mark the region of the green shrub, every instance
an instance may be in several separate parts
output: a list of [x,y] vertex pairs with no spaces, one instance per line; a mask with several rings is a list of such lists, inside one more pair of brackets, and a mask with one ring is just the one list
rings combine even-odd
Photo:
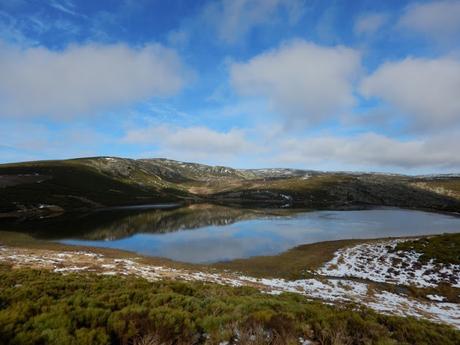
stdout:
[[63,345],[162,344],[166,345],[199,344],[217,344],[222,341],[234,341],[238,338],[240,344],[297,344],[299,336],[314,340],[321,344],[376,344],[380,345],[401,344],[442,344],[449,345],[460,344],[460,332],[448,326],[409,318],[384,316],[364,308],[356,311],[356,306],[331,307],[318,302],[312,302],[297,294],[268,295],[251,288],[236,288],[196,282],[184,282],[164,281],[153,283],[134,277],[111,277],[88,274],[74,274],[64,275],[42,271],[24,269],[14,270],[0,265],[0,345],[56,344]]
[[422,254],[420,260],[425,263],[432,259],[439,263],[450,264],[460,264],[460,232],[455,234],[447,234],[435,236],[428,238],[422,238],[418,240],[401,242],[395,247],[395,251],[401,250],[406,251],[415,251]]

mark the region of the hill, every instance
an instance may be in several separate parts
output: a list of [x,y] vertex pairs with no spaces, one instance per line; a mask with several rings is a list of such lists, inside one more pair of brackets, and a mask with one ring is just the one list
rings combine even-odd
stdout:
[[27,162],[0,165],[0,217],[46,217],[68,211],[88,210],[115,206],[166,203],[192,203],[204,201],[229,205],[236,204],[257,207],[283,207],[321,209],[341,209],[386,206],[426,209],[454,212],[460,212],[460,175],[410,176],[391,174],[336,172],[325,172],[295,169],[241,169],[182,162],[165,159],[130,159],[111,157],[94,157],[68,160]]

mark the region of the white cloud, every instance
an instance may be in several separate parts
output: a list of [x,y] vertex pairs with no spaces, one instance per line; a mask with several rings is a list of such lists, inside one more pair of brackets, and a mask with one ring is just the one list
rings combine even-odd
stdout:
[[354,25],[354,32],[359,35],[368,35],[372,34],[376,32],[384,25],[388,18],[386,14],[380,13],[368,13],[358,17]]
[[53,159],[64,159],[73,157],[92,156],[103,155],[106,149],[101,150],[101,146],[110,148],[114,141],[108,134],[99,132],[90,125],[73,124],[72,126],[59,128],[50,128],[43,124],[38,123],[34,121],[25,121],[24,122],[3,120],[0,129],[0,136],[1,140],[0,151],[0,163],[15,161]]
[[413,4],[408,6],[404,14],[400,19],[399,24],[401,28],[410,30],[415,32],[420,33],[432,38],[444,41],[448,41],[452,39],[458,39],[458,35],[460,34],[460,1],[456,0],[449,0],[445,1],[437,1]]
[[48,4],[48,5],[56,10],[57,10],[68,15],[75,16],[81,16],[76,10],[73,2],[68,0],[61,0],[57,1],[55,0],[51,0]]
[[273,159],[282,164],[302,164],[306,167],[318,167],[330,163],[334,166],[341,165],[352,169],[363,168],[367,170],[381,168],[401,169],[406,170],[424,168],[434,168],[439,169],[460,168],[460,157],[457,144],[460,133],[451,133],[423,139],[400,140],[374,133],[368,133],[352,137],[329,136],[303,139],[289,139],[282,141],[280,146],[282,153]]
[[363,81],[361,85],[361,90],[364,95],[370,97],[379,97],[412,118],[410,124],[413,128],[422,129],[438,129],[444,127],[449,128],[460,124],[460,61],[448,58],[442,58],[429,60],[425,59],[408,58],[401,61],[385,63]]
[[293,24],[297,22],[302,14],[304,9],[304,0],[222,0],[217,2],[213,2],[204,9],[203,16],[205,20],[216,27],[218,37],[226,43],[234,43],[249,32],[255,27],[273,21],[283,9],[287,14],[289,23]]
[[139,48],[132,48],[122,44],[108,45],[92,44],[69,47],[62,51],[53,51],[40,47],[23,49],[0,43],[0,102],[2,110],[0,116],[13,116],[18,115],[29,116],[50,115],[56,117],[63,117],[100,110],[158,96],[168,96],[176,93],[184,86],[188,74],[177,54],[172,50],[157,44],[152,44]]
[[215,131],[206,127],[188,127],[186,128],[163,125],[153,126],[154,125],[143,128],[139,128],[128,130],[123,140],[124,143],[151,145],[158,146],[160,154],[165,154],[169,157],[189,160],[193,158],[200,159],[213,158],[220,159],[224,157],[231,157],[245,152],[251,148],[252,144],[247,141],[245,134],[242,130],[234,129],[224,132]]
[[341,46],[333,47],[325,47],[299,40],[281,46],[277,49],[261,54],[244,63],[233,63],[230,68],[232,85],[240,95],[268,98],[275,110],[286,116],[289,122],[317,123],[353,105],[355,101],[353,94],[353,83],[360,70],[360,54],[355,50]]

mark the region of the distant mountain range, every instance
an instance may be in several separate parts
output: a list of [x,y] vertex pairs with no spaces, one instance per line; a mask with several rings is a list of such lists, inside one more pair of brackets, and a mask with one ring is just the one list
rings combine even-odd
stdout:
[[328,172],[294,169],[237,169],[221,166],[214,166],[163,159],[129,159],[113,157],[94,157],[66,160],[26,162],[0,165],[0,217],[47,217],[65,212],[87,210],[114,206],[159,203],[188,203],[210,202],[219,204],[258,207],[282,207],[320,209],[344,209],[383,206],[390,206],[460,212],[460,174],[412,176],[393,174],[354,172]]

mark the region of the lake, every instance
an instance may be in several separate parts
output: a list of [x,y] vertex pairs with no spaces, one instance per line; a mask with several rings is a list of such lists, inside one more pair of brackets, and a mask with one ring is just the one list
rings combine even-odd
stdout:
[[192,205],[192,206],[168,209],[120,209],[64,218],[40,220],[34,224],[23,224],[34,237],[45,238],[67,244],[92,246],[122,249],[150,256],[162,257],[184,262],[197,263],[210,263],[254,256],[277,254],[301,244],[343,239],[359,239],[422,235],[460,232],[460,217],[443,214],[390,208],[350,211],[320,211],[298,212],[279,210],[251,210],[209,205]]

